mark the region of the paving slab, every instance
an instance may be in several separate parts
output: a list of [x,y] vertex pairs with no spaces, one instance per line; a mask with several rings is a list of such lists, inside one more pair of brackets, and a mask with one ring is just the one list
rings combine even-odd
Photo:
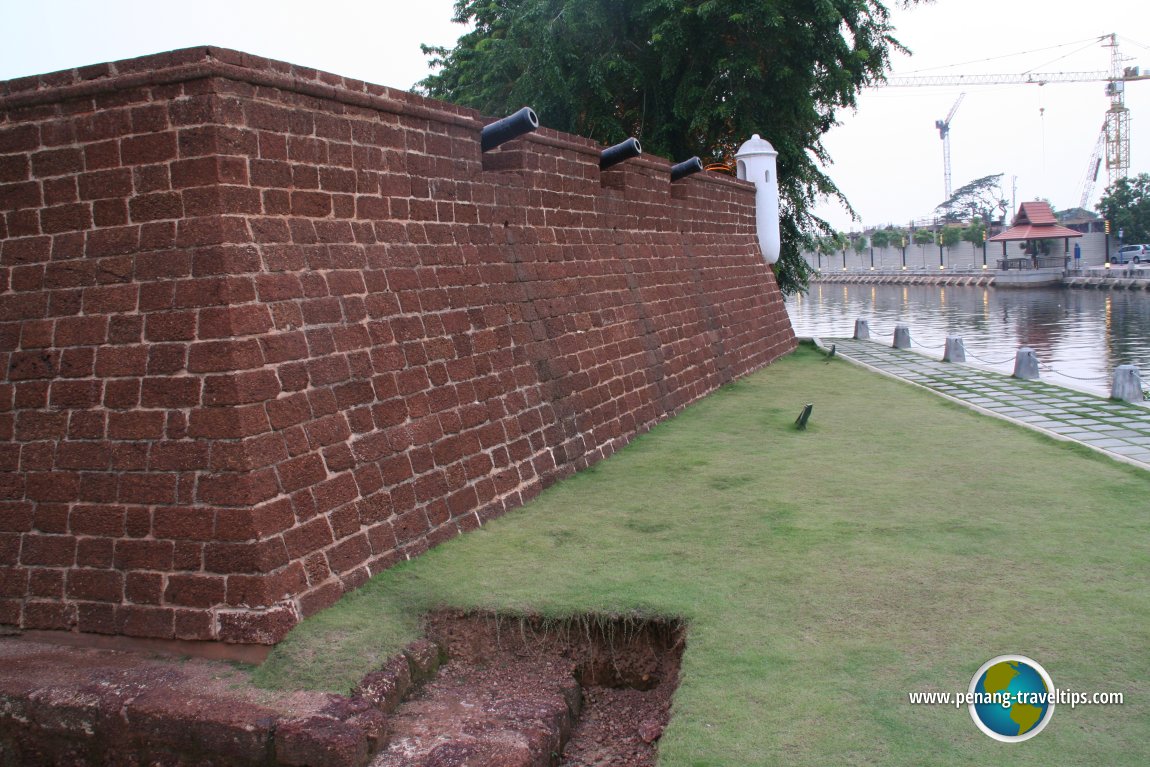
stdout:
[[1143,441],[1150,426],[1150,408],[1143,404],[1121,402],[1037,380],[1026,381],[971,365],[942,361],[921,352],[893,348],[889,344],[845,338],[814,339],[825,350],[834,343],[838,355],[849,361],[880,373],[912,383],[977,410],[1062,439],[1083,444],[1116,460],[1150,470],[1150,452]]

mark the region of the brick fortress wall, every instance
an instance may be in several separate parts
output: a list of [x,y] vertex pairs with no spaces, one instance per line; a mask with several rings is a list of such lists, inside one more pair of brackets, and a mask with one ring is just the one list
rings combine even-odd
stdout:
[[751,184],[705,173],[671,185],[665,160],[641,158],[601,173],[593,141],[545,130],[481,155],[477,113],[392,90],[227,50],[197,48],[0,84],[0,625],[145,637],[268,644],[372,575],[526,501],[558,478],[600,459],[686,404],[793,349],[794,337],[772,274],[757,251]]

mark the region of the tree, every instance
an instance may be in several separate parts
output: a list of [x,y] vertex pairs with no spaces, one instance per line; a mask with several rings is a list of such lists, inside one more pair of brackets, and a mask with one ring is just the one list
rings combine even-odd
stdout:
[[838,244],[837,233],[819,236],[814,241],[814,250],[819,256],[819,268],[822,268],[821,256],[827,256],[829,258],[834,255],[838,248]]
[[[837,123],[840,110],[854,108],[861,87],[883,80],[893,51],[904,49],[892,35],[888,7],[878,0],[456,0],[455,21],[475,26],[452,49],[423,47],[436,71],[420,84],[426,94],[501,116],[527,104],[534,107],[546,125],[611,144],[633,135],[640,139],[646,152],[681,161],[693,155],[729,161],[740,144],[756,132],[769,139],[779,153],[782,252],[775,274],[784,293],[803,290],[810,270],[799,254],[814,244],[811,233],[830,234],[830,225],[812,214],[814,203],[825,196],[848,202],[821,167],[830,162],[821,137]],[[924,0],[898,0],[904,6]]]
[[866,251],[867,245],[867,237],[859,235],[852,240],[851,246],[857,255],[861,256]]
[[923,259],[924,268],[926,264],[925,255],[925,245],[935,241],[935,237],[932,231],[928,229],[917,229],[912,232],[911,241],[914,244],[920,246],[920,253]]
[[1096,208],[1110,222],[1112,237],[1121,229],[1123,242],[1137,244],[1150,243],[1150,174],[1142,173],[1135,177],[1120,179],[1108,188]]
[[954,192],[950,198],[937,206],[935,210],[942,214],[948,220],[958,220],[983,216],[990,220],[993,216],[993,211],[998,210],[1004,215],[1009,208],[999,184],[1003,174],[999,173],[982,177],[966,184]]
[[884,249],[893,247],[900,250],[901,256],[905,257],[905,253],[906,231],[891,225],[873,232],[871,240],[874,246]]
[[882,249],[889,247],[892,243],[892,231],[889,227],[885,229],[879,229],[873,232],[871,238],[871,242],[872,246]]
[[872,246],[884,250],[890,247],[901,248],[905,234],[902,230],[892,226],[888,226],[884,228],[875,230],[872,234],[871,239]]
[[887,227],[873,231],[871,239],[872,245],[879,248],[896,247],[902,247],[902,241],[906,234],[902,229],[892,226]]
[[847,251],[851,243],[850,237],[846,233],[840,232],[836,232],[832,238],[837,248],[841,253],[843,269],[845,269],[847,264]]
[[972,219],[970,225],[962,229],[961,234],[961,240],[968,242],[972,245],[972,257],[977,257],[977,249],[984,241],[986,230],[986,225],[980,218],[976,217]]
[[[886,251],[888,247],[893,246],[898,247],[903,244],[903,234],[892,226],[885,229],[875,229],[871,234],[871,246],[877,248],[881,251]],[[882,267],[882,254],[880,251],[879,258],[879,263]]]
[[949,255],[952,248],[961,242],[962,228],[957,226],[953,226],[947,225],[941,230],[940,239],[941,244],[946,248]]

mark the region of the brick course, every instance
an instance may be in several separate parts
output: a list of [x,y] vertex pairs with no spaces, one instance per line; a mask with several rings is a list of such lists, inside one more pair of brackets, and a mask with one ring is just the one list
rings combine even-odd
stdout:
[[791,350],[795,342],[773,275],[757,253],[751,185],[711,173],[669,184],[669,162],[645,157],[601,173],[594,142],[544,129],[486,155],[479,153],[480,116],[468,109],[224,49],[197,48],[0,84],[0,611],[0,622],[23,627],[246,643],[275,643],[302,617],[324,607],[369,576],[523,503],[556,479],[595,462],[699,397]]

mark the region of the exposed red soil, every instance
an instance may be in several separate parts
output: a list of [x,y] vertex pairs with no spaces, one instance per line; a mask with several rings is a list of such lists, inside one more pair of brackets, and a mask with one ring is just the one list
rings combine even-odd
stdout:
[[557,621],[442,612],[427,617],[427,636],[365,677],[351,696],[316,693],[274,693],[253,688],[246,672],[226,664],[48,644],[15,638],[0,639],[0,767],[43,765],[187,765],[353,767],[642,767],[655,764],[659,737],[667,723],[683,647],[683,630],[676,622],[586,618]]
[[449,660],[434,680],[398,709],[391,720],[391,745],[372,762],[373,767],[461,765],[503,767],[558,765],[565,767],[646,767],[655,763],[658,740],[667,724],[683,646],[681,627],[673,623],[583,619],[554,622],[540,619],[440,613],[428,617],[426,634],[443,648]]

